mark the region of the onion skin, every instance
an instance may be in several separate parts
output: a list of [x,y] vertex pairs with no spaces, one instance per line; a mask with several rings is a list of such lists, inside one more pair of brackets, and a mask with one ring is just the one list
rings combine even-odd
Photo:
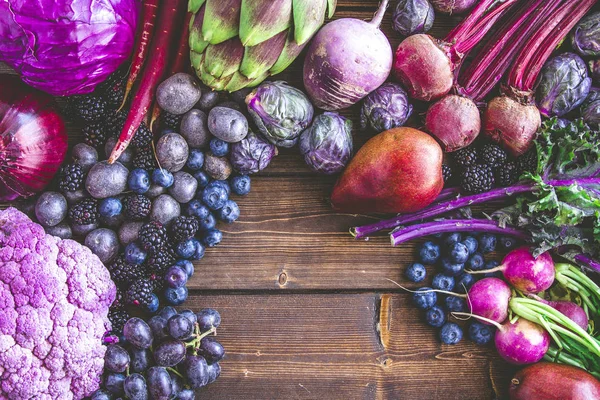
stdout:
[[448,95],[432,105],[427,112],[425,122],[426,129],[437,138],[445,152],[452,152],[470,145],[476,138],[479,134],[481,127],[480,114],[478,109],[474,102],[468,98],[456,95]]
[[0,201],[12,201],[20,197],[29,197],[41,191],[47,186],[58,170],[66,154],[68,145],[65,124],[58,112],[58,108],[51,96],[26,86],[16,75],[0,74]]
[[485,135],[495,142],[500,144],[515,156],[520,156],[530,149],[536,134],[541,125],[541,118],[539,110],[533,104],[524,104],[508,96],[501,96],[493,99],[489,102],[483,118],[483,131]]
[[412,98],[425,101],[436,100],[449,93],[452,87],[454,78],[453,71],[453,66],[448,56],[438,44],[437,40],[428,34],[418,34],[407,37],[400,43],[395,53],[394,72],[396,79],[400,81],[407,90]]
[[582,369],[564,364],[541,362],[536,364],[529,366],[517,372],[512,379],[509,389],[509,395],[511,400],[529,400],[533,399],[556,400],[596,400],[600,399],[600,382],[590,374]]

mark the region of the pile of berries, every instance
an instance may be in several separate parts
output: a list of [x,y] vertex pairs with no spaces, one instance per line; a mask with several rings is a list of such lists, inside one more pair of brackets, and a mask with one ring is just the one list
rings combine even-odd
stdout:
[[219,313],[212,309],[204,309],[196,313],[190,310],[183,310],[178,313],[173,307],[166,307],[146,321],[136,317],[126,320],[123,329],[123,334],[119,337],[109,335],[104,338],[107,348],[105,355],[105,369],[101,389],[92,394],[91,400],[108,400],[124,397],[131,399],[170,399],[191,400],[195,399],[195,390],[214,382],[219,377],[221,370],[218,362],[225,356],[224,348],[214,337],[221,320]]
[[[463,330],[459,324],[448,320],[450,314],[454,312],[469,312],[464,295],[476,281],[479,277],[498,276],[499,271],[476,275],[465,271],[485,271],[496,267],[500,264],[495,260],[490,259],[486,260],[486,255],[496,250],[508,250],[515,247],[516,243],[512,237],[499,237],[486,233],[477,235],[473,234],[450,233],[445,235],[439,235],[432,240],[424,242],[418,250],[419,262],[409,265],[405,272],[406,278],[415,283],[423,283],[427,278],[427,270],[425,265],[433,265],[437,271],[431,280],[431,286],[422,287],[413,293],[412,299],[417,308],[423,310],[425,319],[428,325],[438,329],[440,341],[445,344],[455,344],[463,339]],[[469,338],[477,344],[483,345],[489,343],[494,333],[494,327],[473,320],[469,323],[468,332]],[[456,293],[456,295],[438,293],[434,290]]]

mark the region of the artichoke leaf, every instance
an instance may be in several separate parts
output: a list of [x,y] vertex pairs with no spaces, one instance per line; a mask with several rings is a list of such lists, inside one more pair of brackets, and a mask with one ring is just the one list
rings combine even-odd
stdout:
[[223,89],[229,92],[233,92],[242,89],[246,87],[251,87],[256,86],[269,76],[269,73],[267,72],[260,76],[255,79],[250,79],[245,76],[239,72],[233,74],[231,79],[228,83]]
[[242,0],[240,17],[239,36],[244,46],[254,46],[267,40],[291,27],[292,21],[292,0]]
[[237,71],[241,65],[244,54],[244,48],[238,38],[234,38],[216,45],[210,45],[206,50],[203,65],[206,72],[218,79],[219,78],[230,75]]
[[205,2],[205,0],[189,0],[188,5],[188,12],[194,13],[194,14],[198,12],[200,8]]
[[337,0],[327,0],[328,4],[328,17],[330,20],[333,16],[334,15],[337,4]]
[[224,90],[226,86],[231,79],[233,75],[230,75],[219,78],[217,78],[209,73],[204,69],[204,64],[200,64],[200,68],[197,71],[200,78],[205,84],[215,90],[220,91]]
[[297,43],[301,45],[307,42],[323,24],[324,22],[327,5],[326,0],[293,0],[294,33],[294,36]]
[[274,75],[279,73],[286,69],[299,55],[306,44],[302,45],[298,45],[294,39],[292,31],[288,35],[288,37],[283,49],[280,54],[277,60],[270,70],[270,74]]
[[278,59],[282,50],[284,49],[288,32],[285,31],[255,46],[250,46],[246,47],[243,59],[240,67],[240,71],[243,75],[252,80],[268,72]]
[[196,14],[192,15],[190,22],[189,42],[190,48],[193,52],[201,53],[205,50],[209,43],[203,40],[202,33],[202,25],[204,14],[204,7]]
[[205,8],[205,16],[202,28],[202,33],[205,40],[212,44],[219,44],[238,35],[238,29],[240,21],[240,16],[241,0],[207,0]]

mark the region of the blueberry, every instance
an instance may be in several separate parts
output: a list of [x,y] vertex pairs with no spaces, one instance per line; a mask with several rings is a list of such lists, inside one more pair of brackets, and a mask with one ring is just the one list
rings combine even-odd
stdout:
[[194,267],[192,262],[188,260],[183,259],[176,261],[175,265],[181,267],[186,273],[189,279],[193,274],[194,272]]
[[179,266],[171,266],[167,271],[164,278],[166,283],[169,287],[176,288],[183,286],[187,283],[188,276],[185,270]]
[[426,270],[424,266],[422,264],[418,263],[412,263],[414,264],[409,265],[405,272],[406,278],[412,282],[413,282],[417,283],[423,281],[426,277]]
[[188,295],[188,290],[186,286],[183,286],[179,288],[169,288],[169,287],[165,289],[164,294],[165,299],[169,304],[174,305],[179,305],[183,303],[187,299]]
[[449,234],[443,238],[443,244],[449,248],[456,243],[460,242],[462,238],[462,237],[461,233],[456,232],[454,233]]
[[198,171],[194,172],[193,177],[197,180],[198,184],[198,188],[204,188],[208,185],[210,181],[210,177],[203,171]]
[[202,200],[207,207],[212,210],[218,210],[224,206],[228,198],[226,190],[222,186],[209,185],[203,190],[202,195]]
[[229,151],[229,143],[217,138],[212,138],[209,145],[211,151],[215,156],[220,157],[225,156]]
[[251,189],[251,178],[247,175],[241,175],[231,178],[230,183],[232,190],[235,194],[243,196],[248,194]]
[[125,261],[129,264],[135,265],[139,265],[143,263],[147,257],[147,253],[140,247],[139,247],[137,243],[133,242],[126,246],[125,251]]
[[200,220],[206,218],[210,214],[210,210],[199,200],[196,199],[189,202],[185,207],[186,214],[189,216],[194,216]]
[[[418,309],[427,310],[434,306],[437,301],[437,297],[436,293],[432,291],[432,288],[427,287],[423,287],[416,290],[418,291],[412,294],[412,299]],[[426,293],[419,293],[424,292]]]
[[464,264],[467,260],[469,256],[469,252],[467,246],[459,242],[449,247],[448,256],[451,261],[456,264]]
[[479,345],[484,345],[489,343],[492,339],[494,335],[494,330],[492,326],[486,325],[478,321],[474,321],[469,325],[468,333],[470,340]]
[[484,267],[485,262],[484,258],[482,254],[478,252],[475,252],[467,261],[466,266],[469,270],[478,271],[483,269]]
[[219,219],[227,223],[231,223],[235,221],[239,218],[240,214],[240,210],[236,202],[232,200],[227,200],[224,205],[218,212]]
[[148,312],[153,313],[157,311],[160,305],[158,296],[156,294],[152,293],[150,302],[146,307]]
[[446,322],[440,330],[439,335],[441,342],[445,344],[452,344],[450,345],[456,344],[462,340],[463,334],[462,330],[458,324],[450,322]]
[[211,229],[210,229],[203,234],[202,239],[202,243],[207,247],[214,247],[220,243],[222,239],[222,232],[219,230],[215,228]]
[[195,240],[195,249],[194,253],[190,258],[190,259],[195,260],[199,260],[203,258],[205,253],[205,247],[197,240]]
[[462,272],[464,268],[464,264],[458,264],[454,263],[449,259],[444,257],[441,261],[441,269],[444,274],[451,276],[456,276],[460,274]]
[[213,214],[209,213],[206,218],[200,219],[199,229],[204,232],[208,231],[216,227],[216,220]]
[[196,250],[196,240],[192,238],[176,244],[175,251],[177,255],[178,256],[185,259],[188,259],[192,257]]
[[214,180],[210,182],[207,187],[218,186],[219,186],[226,190],[227,196],[230,196],[231,192],[231,188],[229,182],[226,180]]
[[197,171],[201,169],[203,167],[204,163],[204,153],[201,151],[197,149],[191,149],[186,163],[187,168],[188,168],[193,171]]
[[469,254],[474,254],[477,250],[478,246],[478,242],[476,238],[472,236],[468,236],[463,239],[461,243],[465,245],[467,248],[469,252]]
[[505,236],[501,236],[498,241],[500,246],[501,251],[502,250],[509,250],[513,249],[516,245],[516,241],[513,237]]
[[442,274],[437,274],[433,277],[432,286],[433,288],[445,291],[451,291],[453,290],[455,285],[455,281],[453,277]]
[[174,181],[174,176],[169,170],[163,169],[158,168],[153,171],[152,176],[152,182],[157,185],[166,188],[168,188],[173,185]]
[[470,274],[465,272],[460,275],[456,281],[456,292],[461,293],[466,293],[471,287],[475,282],[475,280],[474,276]]
[[148,173],[145,169],[137,168],[132,170],[129,174],[127,182],[128,188],[135,193],[140,194],[144,194],[149,190],[150,186],[150,178]]
[[487,253],[492,252],[495,250],[496,246],[496,236],[492,234],[489,234],[485,233],[487,234],[482,234],[479,238],[478,243],[479,241],[479,249],[483,254]]
[[439,245],[431,241],[426,241],[428,242],[423,243],[419,250],[420,261],[424,264],[433,264],[437,262],[439,258],[440,254],[440,249]]
[[466,302],[463,298],[455,296],[449,296],[445,298],[444,302],[446,309],[450,312],[466,312],[467,310],[467,306]]
[[446,314],[443,309],[438,306],[434,306],[428,310],[425,315],[427,324],[433,327],[437,328],[442,326],[446,321]]
[[118,215],[122,212],[123,206],[121,201],[117,198],[113,197],[109,197],[100,201],[98,210],[101,217],[106,218],[110,218],[114,217]]

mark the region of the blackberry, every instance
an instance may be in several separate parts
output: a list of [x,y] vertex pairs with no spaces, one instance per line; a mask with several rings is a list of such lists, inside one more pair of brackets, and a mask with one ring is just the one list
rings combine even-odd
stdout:
[[502,187],[506,187],[511,185],[517,182],[520,176],[518,168],[516,162],[507,162],[502,168],[498,168],[495,173],[495,179],[497,186]]
[[489,190],[493,187],[494,181],[494,175],[491,167],[486,165],[473,165],[465,168],[461,177],[462,179],[461,188],[466,192],[474,194],[481,193]]
[[162,277],[169,268],[174,265],[176,261],[175,254],[171,248],[167,246],[157,253],[149,256],[148,260],[146,262],[150,272],[158,275]]
[[84,176],[84,172],[82,168],[79,164],[67,164],[61,168],[58,184],[61,191],[66,192],[72,192],[78,190],[81,186],[83,182]]
[[70,97],[68,101],[70,103],[69,108],[73,110],[73,115],[84,121],[91,122],[95,122],[100,120],[105,117],[107,108],[107,103],[102,97],[92,94],[93,95],[75,96]]
[[97,200],[89,198],[80,201],[73,206],[69,210],[69,218],[74,224],[81,225],[86,225],[96,223],[99,217]]
[[110,307],[110,309],[114,311],[119,310],[123,310],[125,307],[125,299],[123,291],[121,288],[117,287],[116,292],[115,300],[113,302]]
[[471,146],[458,150],[453,153],[453,159],[459,166],[464,167],[471,166],[476,164],[478,159],[478,152],[475,146]]
[[535,173],[537,169],[538,160],[536,147],[531,149],[517,159],[517,163],[518,171],[519,176],[526,172]]
[[152,221],[145,224],[141,227],[138,235],[138,239],[143,249],[150,254],[156,254],[163,249],[167,242],[167,231],[162,224],[156,221]]
[[121,111],[109,114],[106,119],[106,126],[105,131],[106,137],[119,137],[127,118],[127,114]]
[[125,210],[125,215],[129,218],[135,221],[141,221],[149,215],[151,208],[151,200],[147,197],[143,195],[139,194],[131,194],[124,198],[123,203]]
[[487,143],[483,145],[479,152],[479,158],[481,163],[489,166],[493,168],[497,168],[503,165],[507,162],[508,155],[507,155],[506,151],[496,144],[491,143]]
[[129,320],[130,316],[127,311],[123,310],[110,310],[108,313],[108,318],[110,322],[112,327],[111,331],[118,334],[122,333],[123,328],[126,322]]
[[125,288],[129,286],[133,282],[139,279],[147,276],[147,270],[145,266],[139,265],[135,265],[129,264],[125,261],[124,256],[120,255],[109,267],[109,271],[111,275],[112,280],[119,286]]
[[154,153],[154,152],[151,146],[136,149],[135,154],[132,161],[134,168],[139,168],[144,169],[150,172],[159,167],[158,166]]
[[93,123],[89,123],[82,128],[82,132],[84,136],[84,142],[89,145],[93,147],[98,147],[104,145],[107,139],[107,137],[104,123],[97,122]]
[[191,238],[195,235],[199,228],[199,223],[198,219],[192,216],[179,216],[174,219],[172,223],[170,228],[171,236],[175,242],[181,242]]
[[139,279],[132,283],[126,293],[127,304],[136,306],[147,307],[152,300],[152,296],[154,289],[154,284],[147,278]]
[[121,104],[123,100],[125,92],[125,80],[122,71],[118,70],[110,75],[105,81],[101,83],[97,86],[96,91],[105,99],[107,106],[111,109],[117,109]]
[[163,276],[159,275],[161,276],[154,274],[150,276],[150,279],[153,285],[154,291],[156,293],[162,293],[164,289],[165,285],[165,280]]
[[134,136],[131,143],[135,148],[145,148],[149,147],[153,139],[153,135],[151,131],[145,123],[141,123]]
[[176,115],[163,111],[161,114],[161,125],[163,129],[171,129],[177,131],[178,131],[182,119],[182,115]]
[[446,186],[450,181],[452,177],[453,173],[452,169],[449,165],[445,164],[442,164],[442,168],[444,185]]

